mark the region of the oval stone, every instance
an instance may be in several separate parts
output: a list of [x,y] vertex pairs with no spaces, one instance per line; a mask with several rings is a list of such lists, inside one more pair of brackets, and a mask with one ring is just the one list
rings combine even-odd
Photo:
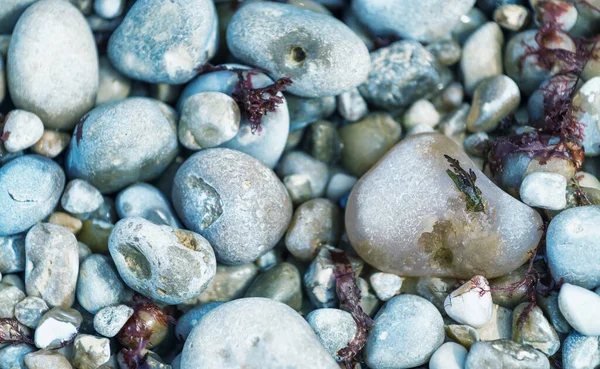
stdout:
[[[429,133],[410,137],[402,141],[387,153],[374,168],[364,175],[354,187],[348,201],[345,223],[350,242],[359,255],[367,262],[382,271],[407,276],[426,276],[451,277],[467,279],[477,274],[484,274],[490,278],[505,275],[516,269],[529,259],[531,251],[537,246],[542,234],[542,220],[538,213],[501,190],[484,175],[451,138],[439,134]],[[463,169],[477,175],[475,185],[480,189],[484,212],[468,211],[467,197],[455,184],[446,171],[453,172],[444,154],[459,161]]]

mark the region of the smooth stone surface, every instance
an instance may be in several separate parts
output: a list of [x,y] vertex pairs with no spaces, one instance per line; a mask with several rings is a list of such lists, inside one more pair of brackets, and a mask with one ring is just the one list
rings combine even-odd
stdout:
[[574,110],[574,119],[580,124],[583,134],[583,139],[582,143],[585,149],[585,156],[600,156],[600,77],[594,77],[585,82],[579,89],[573,98],[572,106]]
[[[253,65],[269,71],[271,76],[276,79],[288,76],[294,83],[286,89],[291,93],[307,97],[319,97],[337,95],[355,87],[364,81],[368,73],[370,63],[366,46],[354,32],[340,21],[330,16],[284,4],[265,2],[254,2],[241,7],[233,16],[227,28],[227,45],[232,55],[246,64]],[[280,21],[283,16],[287,22]]]
[[65,176],[61,167],[53,161],[44,157],[36,155],[24,155],[11,161],[0,168],[0,236],[11,235],[26,231],[32,226],[49,215],[58,203],[65,184]]
[[181,316],[177,321],[175,329],[175,333],[177,337],[183,341],[187,339],[189,335],[192,330],[207,313],[219,306],[223,304],[223,302],[218,301],[205,304],[201,304],[190,310]]
[[466,325],[462,325],[450,324],[445,327],[445,330],[447,337],[457,342],[463,346],[469,348],[476,342],[480,340],[478,332],[472,327]]
[[292,132],[297,131],[317,121],[328,118],[336,109],[336,98],[333,96],[328,96],[317,98],[310,98],[297,96],[290,93],[285,93],[285,97],[289,108],[290,128]]
[[61,354],[56,351],[39,350],[25,355],[24,362],[28,369],[71,369],[72,367],[67,358]]
[[208,240],[214,249],[218,262],[237,265],[254,261],[261,255],[275,246],[284,233],[291,219],[292,213],[292,203],[282,183],[271,170],[254,158],[237,151],[219,148],[200,151],[186,160],[175,176],[172,197],[174,207],[187,228],[199,233]]
[[463,77],[465,91],[468,95],[472,95],[479,83],[486,78],[502,74],[503,66],[502,52],[504,44],[504,38],[501,28],[494,22],[488,22],[480,27],[468,38],[463,47],[460,65],[460,69]]
[[559,350],[560,344],[560,340],[557,333],[544,316],[542,309],[539,306],[529,307],[529,303],[524,303],[517,306],[513,311],[512,337],[513,341],[533,347],[548,356],[552,356]]
[[283,177],[283,183],[294,205],[301,204],[309,200],[313,197],[313,193],[311,184],[310,179],[307,175],[301,174],[293,174]]
[[29,369],[25,366],[24,359],[25,355],[35,351],[35,349],[29,345],[25,344],[13,344],[6,347],[0,350],[0,369]]
[[34,339],[36,347],[45,350],[53,350],[64,346],[64,344],[75,338],[83,321],[83,317],[77,310],[68,308],[54,307],[42,316],[35,331]]
[[206,289],[215,275],[216,267],[216,262],[213,250],[208,241],[196,233],[154,224],[142,218],[125,218],[117,223],[109,239],[109,250],[119,273],[127,285],[136,291],[157,301],[172,305],[177,304],[199,295]]
[[0,318],[15,318],[15,308],[17,304],[25,298],[25,294],[17,287],[3,283],[0,283]]
[[108,44],[108,55],[116,68],[129,77],[151,83],[183,84],[195,77],[198,68],[203,65],[215,54],[217,44],[217,18],[214,3],[209,0],[201,0],[181,2],[154,0],[144,0],[135,2],[119,26],[112,34]]
[[15,313],[15,318],[22,324],[30,328],[35,329],[37,326],[42,316],[50,309],[44,300],[38,297],[32,296],[28,296],[23,299],[16,304],[14,309]]
[[516,83],[508,77],[504,75],[498,75],[481,80],[474,91],[472,103],[466,123],[468,130],[472,132],[489,132],[495,130],[498,126],[501,120],[517,109],[520,103],[520,94],[519,89]]
[[459,323],[469,325],[475,328],[482,328],[490,321],[493,311],[493,305],[491,293],[487,292],[490,288],[488,281],[482,276],[475,276],[456,290],[452,291],[444,301],[444,307],[447,314],[453,319]]
[[109,257],[98,254],[93,254],[84,260],[80,267],[79,275],[77,285],[77,300],[84,309],[93,314],[106,307],[118,304],[124,297],[126,291],[124,283],[120,278],[114,265]]
[[598,342],[598,337],[582,335],[575,331],[574,331],[563,341],[562,358],[563,369],[583,369],[596,368],[600,363],[600,346]]
[[414,41],[399,41],[371,53],[371,68],[367,80],[358,88],[362,95],[368,102],[382,108],[390,110],[407,107],[419,99],[425,97],[436,90],[441,79],[439,64],[435,57],[420,44]]
[[600,259],[600,246],[597,242],[600,238],[600,230],[597,225],[600,220],[600,206],[585,206],[565,210],[552,219],[547,231],[546,244],[548,265],[554,279],[586,288],[594,288],[600,285],[600,272],[596,266]]
[[313,198],[323,196],[326,188],[329,177],[329,171],[327,165],[315,159],[306,153],[301,151],[292,151],[285,153],[279,162],[276,170],[278,175],[283,178],[293,175],[300,174],[306,176],[310,184],[311,192]]
[[404,114],[402,120],[402,125],[404,129],[409,130],[419,124],[425,124],[434,128],[439,123],[440,119],[440,115],[433,103],[425,99],[420,99],[413,103]]
[[116,208],[119,218],[136,217],[140,217],[161,225],[168,225],[175,228],[183,228],[175,215],[168,198],[154,186],[146,183],[137,183],[126,188],[119,193],[116,199]]
[[567,180],[563,175],[555,173],[534,172],[525,176],[521,184],[519,193],[522,201],[529,206],[534,207],[551,210],[560,210],[565,208],[567,204],[566,196]]
[[344,361],[338,355],[339,350],[345,348],[357,333],[357,325],[351,314],[343,310],[328,308],[314,310],[307,315],[306,319],[323,345],[331,355],[338,361]]
[[402,278],[396,275],[387,273],[378,272],[373,274],[369,277],[369,281],[378,298],[384,302],[389,300],[395,296],[399,294],[402,286],[403,280]]
[[429,369],[463,369],[467,354],[467,349],[461,345],[453,342],[446,342],[435,351],[429,362]]
[[11,273],[20,272],[25,269],[25,234],[15,234],[17,235],[4,236],[0,236],[0,273]]
[[104,201],[101,193],[93,186],[85,180],[78,179],[74,179],[67,184],[61,199],[61,205],[63,209],[73,214],[83,214],[92,212],[98,209],[103,202]]
[[433,304],[418,296],[406,294],[395,297],[386,303],[375,316],[375,324],[369,332],[364,350],[367,365],[374,369],[383,369],[387,368],[400,369],[411,368],[426,363],[434,352],[440,347],[444,340],[444,325],[442,317]]
[[113,192],[135,182],[154,179],[163,172],[176,155],[178,142],[176,132],[157,104],[151,100],[142,98],[130,98],[101,105],[88,113],[86,118],[81,121],[74,132],[66,162],[67,173],[71,177],[85,179],[103,193]]
[[564,317],[560,310],[558,302],[558,297],[559,293],[553,290],[548,296],[544,296],[544,294],[538,294],[537,297],[538,303],[541,308],[555,330],[559,333],[568,333],[571,329],[569,324]]
[[41,0],[30,6],[19,19],[12,34],[7,57],[7,78],[10,95],[16,107],[36,114],[44,123],[47,128],[72,129],[80,118],[94,106],[98,85],[98,56],[92,33],[82,14],[67,1],[53,0]]
[[61,154],[69,145],[72,136],[66,133],[50,130],[45,130],[41,138],[30,148],[34,153],[45,156],[49,158],[54,158]]
[[332,164],[338,161],[343,147],[335,124],[331,122],[323,120],[321,120],[309,125],[304,136],[304,148],[308,154],[320,161],[328,164]]
[[343,172],[338,172],[331,175],[327,186],[326,193],[326,197],[332,201],[337,202],[349,193],[358,180],[355,176],[352,176]]
[[133,315],[134,311],[133,309],[126,305],[117,305],[113,306],[108,306],[101,309],[94,315],[93,322],[94,329],[100,334],[110,338],[116,336],[121,329],[125,324],[129,318]]
[[511,339],[512,335],[512,310],[503,307],[496,304],[494,304],[491,318],[487,324],[483,327],[476,330],[481,341],[491,341],[501,339]]
[[54,212],[47,218],[47,222],[50,223],[62,226],[70,230],[72,233],[77,234],[82,228],[82,222],[81,220],[70,215],[66,213],[60,212]]
[[181,369],[190,369],[206,367],[213,369],[233,369],[245,366],[272,369],[284,366],[296,369],[339,369],[338,365],[322,345],[308,323],[297,313],[285,304],[264,298],[245,298],[224,304],[206,314],[193,330],[185,343],[181,358]]
[[297,267],[287,262],[283,262],[267,270],[256,278],[245,293],[245,297],[264,297],[284,303],[298,311],[302,308],[302,283],[300,273]]
[[582,334],[590,336],[600,336],[600,296],[593,292],[584,288],[574,285],[565,282],[561,287],[558,298],[558,302],[560,310],[567,321],[575,330]]
[[388,1],[384,0],[353,0],[352,5],[352,10],[362,23],[366,25],[374,34],[381,36],[386,36],[393,34],[402,38],[414,39],[420,41],[429,42],[448,34],[459,21],[460,17],[467,13],[475,5],[475,0],[425,0],[418,2],[407,0]]
[[5,119],[2,132],[3,141],[5,149],[9,152],[12,153],[24,150],[32,146],[42,137],[44,130],[44,125],[38,116],[24,110],[16,109],[9,112]]
[[[346,213],[346,228],[352,246],[365,261],[382,271],[407,276],[431,276],[469,278],[483,270],[489,278],[509,274],[529,259],[531,250],[535,248],[541,236],[541,217],[530,208],[503,192],[486,177],[451,139],[439,134],[421,134],[404,140],[387,153],[372,170],[355,185],[348,201]],[[476,185],[482,192],[487,212],[467,213],[464,195],[445,172],[450,167],[443,155],[448,155],[460,161],[464,170],[472,169],[477,176]],[[484,252],[481,247],[482,243],[486,248]]]
[[530,19],[529,10],[524,6],[516,4],[505,4],[500,6],[494,11],[493,16],[494,21],[500,25],[503,28],[510,31],[519,31],[528,23]]
[[466,359],[464,369],[479,369],[483,368],[492,369],[550,369],[550,365],[547,357],[542,353],[528,346],[519,344],[509,340],[497,340],[489,342],[478,342],[473,345]]
[[357,88],[351,90],[341,94],[336,97],[337,105],[337,110],[340,115],[345,119],[351,122],[357,121],[363,118],[368,112],[368,107],[366,102],[362,96]]
[[74,366],[79,369],[95,369],[109,360],[111,352],[110,347],[110,343],[108,339],[86,334],[80,334],[75,339],[73,343],[73,352],[74,350],[72,361]]
[[125,5],[125,0],[94,0],[94,9],[95,13],[102,17],[106,19],[112,19],[121,15],[124,9]]
[[67,228],[47,223],[42,223],[33,227],[27,234],[25,242],[26,259],[25,280],[27,295],[41,297],[50,306],[58,306],[69,307],[74,303],[77,279],[79,268],[79,262],[77,241],[75,237]]
[[109,59],[105,56],[99,58],[99,83],[98,92],[96,98],[96,106],[109,102],[115,101],[126,98],[129,94],[131,90],[131,80],[123,75],[113,67]]
[[536,90],[543,81],[549,77],[549,72],[539,66],[537,56],[533,55],[525,57],[528,48],[538,49],[539,47],[535,39],[538,30],[527,30],[516,34],[511,37],[506,46],[504,53],[504,68],[507,75],[517,83],[523,95],[529,95]]

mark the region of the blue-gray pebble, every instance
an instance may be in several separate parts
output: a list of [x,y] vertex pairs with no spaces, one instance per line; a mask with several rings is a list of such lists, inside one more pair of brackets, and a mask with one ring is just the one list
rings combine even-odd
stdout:
[[26,354],[36,351],[35,347],[25,344],[16,344],[12,345],[9,345],[2,349],[0,349],[0,369],[27,369],[24,363],[24,358]]
[[122,22],[112,35],[108,45],[108,55],[116,69],[129,77],[151,83],[184,84],[197,75],[197,69],[208,61],[216,51],[218,40],[216,11],[212,0],[177,1],[151,0],[138,0],[129,11]]
[[20,272],[25,269],[25,233],[8,236],[0,236],[0,273],[11,273]]
[[10,235],[26,231],[32,226],[49,215],[57,205],[65,185],[65,176],[60,166],[50,159],[36,155],[26,155],[15,159],[0,168],[0,236]]
[[116,269],[110,258],[106,256],[98,254],[93,254],[81,263],[77,284],[77,299],[79,303],[84,309],[93,314],[105,307],[118,304],[124,296],[125,290],[125,286],[120,278]]
[[223,304],[223,302],[212,302],[200,305],[190,310],[180,317],[177,321],[175,329],[175,333],[177,337],[184,341],[186,340],[189,335],[191,331],[198,323],[202,317],[210,311],[219,306]]
[[183,228],[177,219],[166,196],[155,187],[146,183],[138,183],[128,187],[120,192],[116,199],[116,209],[120,218],[133,217],[141,217],[157,224],[166,225],[176,228]]
[[363,82],[368,74],[370,62],[367,48],[361,39],[347,26],[331,16],[285,4],[269,2],[252,2],[242,7],[234,14],[227,28],[227,44],[232,55],[243,62],[269,71],[273,78],[290,77],[294,83],[287,90],[296,95],[308,97],[319,97],[336,95],[349,90]]
[[74,132],[66,162],[67,172],[70,177],[85,179],[103,193],[113,192],[135,182],[153,179],[160,175],[178,153],[178,144],[176,130],[153,100],[142,98],[129,98],[120,101],[103,104],[92,110],[77,126]]

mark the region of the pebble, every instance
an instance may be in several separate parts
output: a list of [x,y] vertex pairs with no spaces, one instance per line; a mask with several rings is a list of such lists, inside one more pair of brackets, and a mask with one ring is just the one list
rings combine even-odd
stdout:
[[276,170],[280,177],[285,177],[296,174],[303,174],[308,178],[311,186],[312,198],[321,197],[324,195],[329,177],[329,171],[327,165],[313,158],[309,155],[300,151],[291,151],[284,154],[279,163]]
[[77,127],[73,135],[66,161],[67,172],[70,177],[84,179],[103,193],[114,192],[132,183],[154,179],[163,172],[178,153],[176,132],[157,104],[152,100],[141,98],[129,98],[122,100],[104,104],[90,111]]
[[[352,246],[367,263],[385,272],[406,276],[439,276],[470,278],[483,269],[489,278],[505,275],[525,263],[541,237],[541,219],[535,211],[505,193],[488,180],[452,140],[440,134],[422,134],[405,139],[386,154],[370,172],[355,185],[348,201],[346,212],[346,229]],[[464,169],[472,169],[477,176],[477,187],[481,190],[488,212],[469,213],[466,209],[465,197],[445,172],[450,167],[443,155],[448,155],[460,161]],[[481,247],[483,241],[486,247],[485,252]],[[397,239],[402,239],[404,243],[398,244]]]
[[75,179],[67,183],[61,199],[61,205],[63,209],[73,214],[80,215],[93,212],[98,209],[103,202],[104,201],[101,193],[93,186],[85,180]]
[[96,369],[101,365],[109,361],[111,352],[110,347],[110,343],[108,339],[86,334],[80,334],[74,339],[73,346],[73,352],[74,350],[72,361],[74,366],[79,369]]
[[31,228],[27,234],[25,242],[26,259],[25,280],[27,295],[41,297],[50,307],[57,306],[69,307],[74,303],[77,279],[79,268],[79,262],[77,241],[75,237],[67,228],[47,223],[40,223]]
[[[292,216],[292,203],[283,185],[272,171],[257,160],[243,153],[228,149],[208,149],[199,152],[188,158],[178,171],[175,178],[172,197],[174,207],[184,224],[191,230],[199,233],[208,240],[214,249],[218,262],[237,265],[254,261],[261,255],[275,246],[286,230]],[[229,178],[237,178],[234,183]]]
[[415,286],[414,293],[426,299],[435,305],[442,314],[445,314],[444,303],[446,299],[452,291],[453,287],[457,284],[457,279],[448,278],[426,277],[419,278]]
[[467,119],[467,127],[470,132],[491,132],[497,128],[501,120],[517,109],[520,103],[520,94],[519,89],[516,83],[508,77],[504,75],[499,75],[486,78],[479,82],[474,92],[471,107]]
[[181,369],[208,367],[216,369],[229,369],[238,368],[244,365],[265,368],[274,368],[283,365],[298,369],[339,369],[338,365],[313,332],[309,324],[297,313],[285,304],[265,298],[243,298],[222,305],[206,314],[192,331],[183,348],[180,365]]
[[434,55],[441,65],[446,66],[450,66],[456,64],[460,60],[462,51],[460,46],[452,36],[448,35],[428,45],[427,45],[426,49]]
[[480,341],[479,335],[476,329],[468,325],[464,325],[450,324],[445,327],[445,331],[448,338],[457,342],[468,349],[476,342]]
[[558,302],[560,310],[571,326],[580,333],[589,336],[600,336],[600,295],[581,287],[567,283],[563,283],[561,287],[558,298]]
[[473,95],[474,91],[481,81],[489,77],[497,76],[502,74],[503,67],[502,60],[502,52],[504,45],[504,37],[501,29],[496,22],[488,22],[483,25],[468,38],[463,47],[460,65],[460,69],[462,73],[465,91],[467,95]]
[[[326,119],[335,112],[337,104],[335,96],[328,96],[316,98],[301,97],[288,93],[284,94],[289,109],[290,129],[293,133],[317,121]],[[354,91],[357,91],[355,87]],[[343,94],[338,95],[342,96]]]
[[37,115],[24,110],[16,109],[8,113],[5,119],[3,129],[4,146],[7,151],[12,153],[27,149],[32,146],[42,137],[44,130],[44,125]]
[[45,156],[49,158],[54,158],[61,154],[69,145],[71,138],[71,136],[67,133],[50,130],[44,130],[42,137],[30,148],[34,153]]
[[385,36],[392,34],[402,38],[412,39],[425,42],[430,42],[448,34],[459,21],[460,17],[469,11],[475,5],[475,0],[424,0],[416,3],[410,0],[400,0],[392,2],[384,0],[354,0],[352,4],[352,11],[367,28],[376,35]]
[[559,293],[555,291],[551,291],[548,296],[544,296],[544,294],[539,294],[535,297],[537,297],[538,304],[553,327],[558,333],[568,333],[571,329],[569,324],[564,317],[560,310],[558,302],[558,297]]
[[565,210],[552,219],[548,227],[546,239],[546,245],[548,265],[554,279],[586,288],[593,288],[600,285],[600,272],[596,266],[600,259],[600,248],[598,242],[600,235],[600,230],[597,225],[600,220],[600,206],[585,206]]
[[600,104],[600,77],[594,77],[585,82],[579,89],[573,98],[572,106],[574,110],[573,119],[580,123],[582,129],[583,139],[582,143],[585,149],[585,156],[596,156],[600,155],[600,110],[598,107]]
[[195,307],[184,314],[178,319],[175,329],[175,333],[178,338],[183,341],[187,339],[189,335],[192,330],[207,313],[214,309],[223,304],[223,302],[218,302],[216,301],[205,304],[202,304]]
[[120,25],[112,34],[108,43],[108,56],[117,70],[131,78],[151,83],[184,84],[196,76],[198,68],[205,64],[215,53],[218,39],[217,17],[213,2],[209,0],[202,0],[191,2],[166,2],[159,0],[143,0],[135,3],[127,13]]
[[74,217],[69,214],[62,212],[54,212],[48,217],[47,222],[50,223],[62,226],[70,230],[73,234],[77,234],[82,228],[82,221],[79,219]]
[[562,210],[567,206],[566,195],[567,181],[565,177],[560,174],[554,173],[534,172],[525,176],[520,188],[520,196],[522,201],[529,206],[552,210]]
[[111,19],[115,18],[119,16],[123,13],[125,5],[125,0],[94,0],[94,9],[95,13],[102,17],[106,19]]
[[191,150],[198,150],[208,148],[215,147],[235,137],[238,133],[241,117],[238,105],[230,96],[220,92],[201,92],[193,95],[186,99],[184,103],[178,128],[178,133],[179,139],[182,145]]
[[344,92],[336,97],[337,105],[337,111],[342,117],[350,122],[355,122],[363,118],[368,112],[368,107],[366,102],[362,96],[357,88],[354,88],[349,91]]
[[600,346],[598,342],[598,337],[581,335],[581,334],[573,330],[563,342],[562,359],[563,369],[583,369],[596,368],[600,363]]
[[2,276],[2,277],[0,281],[5,284],[16,287],[23,292],[25,292],[25,285],[19,274],[9,274]]
[[29,345],[25,344],[13,344],[6,347],[0,350],[0,369],[29,369],[25,366],[24,359],[25,355],[35,351],[35,349]]
[[397,369],[412,368],[426,363],[434,352],[441,346],[444,340],[444,325],[442,317],[434,305],[422,298],[414,295],[405,294],[393,298],[382,307],[375,317],[375,324],[368,334],[364,353],[367,365],[373,369],[393,368]]
[[119,193],[116,198],[116,210],[120,218],[135,217],[140,217],[160,225],[167,225],[176,228],[183,228],[175,215],[169,200],[158,188],[146,183],[137,183],[126,188]]
[[520,31],[529,22],[530,18],[528,9],[524,6],[516,4],[505,4],[500,6],[494,11],[493,16],[495,22],[503,28],[509,31]]
[[304,147],[307,153],[316,159],[324,163],[330,164],[338,161],[342,151],[343,145],[341,141],[335,124],[324,120],[320,120],[308,126],[304,138]]
[[466,359],[464,369],[478,369],[485,368],[494,369],[498,368],[531,369],[550,369],[550,365],[547,357],[542,353],[529,346],[519,344],[509,340],[497,340],[489,342],[477,342],[472,346]]
[[343,146],[341,157],[341,163],[348,172],[353,175],[359,177],[365,173],[389,150],[399,141],[402,133],[402,127],[390,114],[379,112],[381,113],[371,113],[358,122],[340,127],[339,133]]
[[58,203],[65,184],[65,176],[60,166],[50,159],[36,155],[24,155],[11,161],[0,168],[0,236],[12,235],[26,231],[32,226],[49,215]]
[[125,290],[125,286],[110,258],[106,256],[98,254],[93,254],[84,260],[80,267],[79,275],[77,283],[77,300],[84,309],[93,314],[106,307],[118,304],[124,298]]
[[84,243],[95,253],[106,253],[108,250],[108,239],[115,225],[104,220],[94,219],[89,219],[82,222],[82,230],[77,235],[79,240]]
[[66,357],[56,351],[39,350],[25,355],[24,360],[27,369],[73,369]]
[[11,273],[20,272],[25,269],[25,234],[15,234],[17,235],[4,236],[0,236],[0,273]]
[[447,314],[453,319],[459,323],[469,325],[475,328],[482,328],[489,322],[492,316],[493,306],[491,293],[489,293],[490,287],[488,282],[484,276],[475,276],[448,295],[444,302],[444,307]]
[[501,339],[511,339],[512,335],[512,321],[513,311],[498,305],[494,303],[492,313],[492,317],[484,327],[477,329],[477,332],[481,341],[491,341]]
[[375,272],[369,277],[369,281],[378,298],[382,301],[386,302],[395,296],[399,294],[402,286],[403,280],[402,278],[394,274],[385,273],[379,272]]
[[284,177],[283,179],[283,183],[294,205],[301,204],[311,199],[313,195],[312,190],[310,179],[307,175],[301,174],[292,174]]
[[435,127],[439,123],[440,119],[440,115],[433,104],[429,101],[425,99],[420,99],[413,103],[405,113],[402,120],[402,125],[405,130],[409,130],[415,126],[419,124],[425,124],[431,127]]
[[512,335],[512,341],[533,347],[548,356],[552,356],[559,350],[560,344],[559,337],[557,333],[544,316],[542,309],[537,306],[530,307],[530,303],[522,303],[513,310]]
[[22,324],[30,328],[35,329],[38,325],[39,321],[44,314],[50,309],[44,300],[38,297],[32,296],[24,297],[24,298],[16,304],[14,310],[16,319]]
[[300,273],[297,267],[287,262],[283,262],[265,271],[256,278],[245,293],[245,297],[264,297],[284,303],[289,306],[298,311],[302,308],[302,283]]
[[334,359],[339,362],[344,360],[337,354],[340,350],[346,347],[355,336],[357,332],[357,325],[351,314],[342,310],[330,308],[315,309],[307,315],[306,319],[308,323],[314,331],[320,341]]
[[437,349],[432,356],[429,362],[429,369],[464,369],[465,362],[468,351],[462,345],[452,342],[446,342]]
[[541,25],[549,23],[559,27],[564,31],[568,31],[574,27],[577,21],[578,16],[578,12],[575,4],[560,0],[538,1],[531,2],[534,3],[535,18],[537,23]]
[[109,239],[109,250],[119,273],[127,285],[136,291],[155,300],[168,304],[177,304],[201,294],[207,287],[215,275],[216,267],[216,262],[213,250],[208,241],[198,234],[192,232],[154,224],[142,218],[125,218],[117,223]]
[[[306,97],[319,97],[336,95],[354,88],[363,82],[368,74],[370,62],[367,48],[358,36],[344,24],[331,16],[288,5],[268,2],[253,2],[242,7],[234,14],[227,28],[227,45],[232,55],[244,63],[268,70],[273,78],[290,77],[294,83],[286,89],[291,93]],[[283,16],[287,22],[280,21]]]
[[480,10],[476,7],[474,7],[460,17],[459,20],[452,30],[452,35],[456,38],[460,45],[464,44],[470,35],[478,29],[489,20],[485,13]]
[[496,278],[490,280],[491,294],[493,302],[505,308],[512,309],[521,303],[528,301],[530,294],[528,283],[520,283],[528,278],[531,272],[537,272],[536,263],[531,271],[530,269],[530,265],[527,263],[509,274]]
[[54,307],[43,315],[39,322],[35,332],[34,340],[37,347],[43,350],[52,350],[60,348],[67,344],[76,337],[83,320],[82,316],[76,309],[58,307]]
[[[380,302],[375,293],[368,282],[364,279],[359,277],[356,281],[360,291],[361,297],[360,305],[364,312],[369,316],[373,317],[378,310],[380,306]],[[361,269],[355,268],[356,271]]]
[[528,48],[538,49],[540,47],[535,40],[537,30],[526,30],[512,36],[508,42],[504,51],[504,66],[505,72],[511,79],[517,83],[523,95],[529,95],[538,88],[541,83],[549,77],[549,72],[541,67],[537,64],[537,57],[535,55],[524,57],[527,52]]
[[112,306],[108,306],[101,309],[94,315],[93,324],[95,331],[103,336],[111,338],[117,335],[118,333],[128,320],[134,313],[133,309],[126,305],[116,305]]
[[35,114],[44,122],[45,127],[67,130],[72,129],[80,118],[94,106],[98,85],[98,56],[92,33],[82,14],[67,1],[53,0],[40,0],[31,5],[21,16],[13,31],[7,57],[7,80],[11,97],[16,107]]
[[332,201],[337,202],[346,195],[350,192],[354,185],[359,179],[355,177],[343,172],[338,172],[332,174],[328,183],[326,191],[326,197]]
[[132,84],[130,79],[125,76],[115,69],[108,58],[102,55],[99,60],[99,85],[95,105],[97,106],[106,103],[120,100],[128,97],[131,91]]
[[21,301],[25,298],[25,294],[17,287],[3,283],[0,283],[0,318],[15,318],[15,306]]
[[406,40],[399,41],[371,53],[371,68],[367,80],[358,88],[362,95],[368,102],[382,108],[389,110],[404,108],[409,106],[416,101],[427,96],[436,90],[441,81],[441,75],[440,66],[436,58],[420,44],[414,41]]
[[325,199],[313,199],[301,204],[295,211],[285,237],[285,243],[289,252],[297,258],[303,261],[311,261],[316,255],[322,245],[336,245],[339,240],[342,229],[342,216],[338,207],[332,201]]

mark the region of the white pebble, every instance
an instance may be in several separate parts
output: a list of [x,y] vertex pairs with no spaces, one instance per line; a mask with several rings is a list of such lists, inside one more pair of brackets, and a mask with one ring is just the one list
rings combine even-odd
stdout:
[[457,343],[451,342],[446,342],[435,351],[429,362],[429,369],[463,369],[468,351],[465,347]]
[[376,294],[379,299],[383,301],[387,301],[398,294],[399,294],[403,282],[402,278],[396,275],[388,273],[377,272],[372,274],[369,279],[372,287]]
[[565,177],[556,173],[534,172],[527,175],[522,182],[520,189],[520,196],[522,201],[529,206],[552,210],[560,210],[566,208],[566,193],[567,181]]
[[453,319],[459,323],[469,325],[475,328],[481,328],[486,325],[492,316],[493,304],[489,284],[485,277],[481,276],[476,276],[467,282],[447,296],[444,302],[444,308],[447,314]]
[[61,199],[61,206],[67,211],[73,214],[83,214],[92,212],[99,208],[104,200],[100,191],[85,180],[75,179],[68,183]]
[[600,182],[597,177],[591,174],[586,172],[581,171],[576,173],[575,177],[578,181],[580,186],[582,187],[593,188],[600,190]]
[[568,283],[564,283],[561,288],[558,298],[559,309],[569,324],[581,334],[589,336],[596,336],[600,335],[600,296],[593,292],[582,287],[576,286]]
[[420,99],[413,103],[404,115],[403,120],[403,126],[407,131],[419,124],[424,124],[434,128],[438,124],[440,120],[440,116],[434,105],[429,101],[424,99]]
[[101,17],[107,19],[112,19],[121,15],[124,9],[124,5],[125,5],[123,0],[94,0],[94,9],[96,13]]
[[26,149],[34,145],[42,136],[44,132],[44,125],[40,118],[35,114],[19,109],[17,109],[12,111],[7,115],[2,134],[4,145],[7,151],[12,153]]

